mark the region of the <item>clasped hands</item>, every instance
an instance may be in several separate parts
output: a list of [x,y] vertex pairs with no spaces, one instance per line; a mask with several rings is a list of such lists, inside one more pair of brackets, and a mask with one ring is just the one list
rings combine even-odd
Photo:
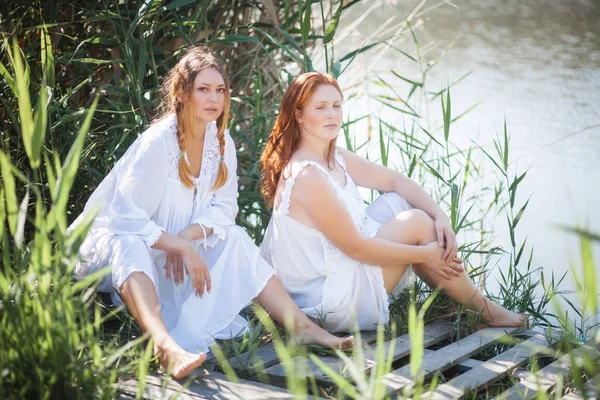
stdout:
[[176,286],[184,282],[184,273],[190,277],[194,291],[196,296],[202,297],[206,291],[211,293],[211,279],[209,269],[205,261],[196,250],[192,242],[190,226],[182,230],[177,236],[182,239],[181,245],[172,251],[167,252],[167,257],[165,267],[166,277],[169,281],[172,277]]
[[437,241],[431,242],[427,246],[430,250],[427,265],[431,266],[433,271],[445,279],[449,280],[453,276],[459,277],[464,270],[463,265],[463,260],[457,256],[458,246],[455,234],[447,216],[443,215],[434,220],[434,225],[437,237]]

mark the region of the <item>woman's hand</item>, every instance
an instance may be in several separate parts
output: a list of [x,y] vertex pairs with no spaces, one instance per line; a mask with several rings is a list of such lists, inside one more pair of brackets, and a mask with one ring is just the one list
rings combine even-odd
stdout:
[[176,285],[184,282],[184,271],[192,280],[192,284],[196,295],[203,296],[205,289],[210,293],[211,289],[211,280],[208,267],[203,259],[195,249],[191,242],[190,232],[184,228],[177,236],[184,240],[185,244],[178,249],[178,251],[168,252],[165,266],[167,279],[170,279],[172,275]]
[[437,243],[439,247],[442,247],[446,250],[440,256],[444,262],[448,263],[457,257],[458,247],[456,236],[454,232],[450,223],[449,219],[445,215],[435,219],[434,224],[438,240]]
[[[184,281],[184,270],[185,274],[189,275],[188,271],[184,267],[183,261],[180,252],[168,252],[165,266],[166,272],[166,277],[169,281],[173,275],[175,285],[178,285]],[[192,239],[189,233],[189,229],[187,228],[180,232],[177,236],[182,239],[187,243],[191,244]]]
[[208,266],[200,255],[191,244],[189,246],[185,246],[179,254],[187,273],[191,277],[193,287],[196,295],[202,297],[206,290],[209,294],[211,291],[211,279]]
[[438,246],[438,242],[432,242],[425,246],[429,251],[429,256],[426,263],[435,273],[447,280],[451,279],[452,276],[458,277],[464,270],[463,265],[462,267],[463,260],[457,257],[452,258],[448,263],[442,257],[444,250],[443,248]]

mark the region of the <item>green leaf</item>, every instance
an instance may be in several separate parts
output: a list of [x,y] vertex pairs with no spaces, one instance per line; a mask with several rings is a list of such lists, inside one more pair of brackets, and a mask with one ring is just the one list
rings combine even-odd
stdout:
[[515,259],[515,267],[518,265],[523,253],[525,246],[527,242],[527,237],[526,237],[521,246],[519,250]]
[[15,80],[2,63],[0,61],[0,75],[5,81],[9,86],[12,92],[16,95],[17,93],[17,89]]
[[527,171],[525,172],[517,178],[516,174],[515,177],[509,188],[509,192],[513,192],[517,187],[519,183],[523,180],[527,173]]
[[358,393],[354,387],[344,377],[337,373],[330,367],[326,364],[318,357],[314,354],[311,353],[309,356],[316,366],[320,368],[344,393],[351,398],[358,398]]
[[275,44],[287,53],[296,61],[301,65],[304,65],[304,62],[288,47],[284,45],[268,33],[263,30],[258,28],[254,28],[256,31],[261,33],[265,36]]
[[188,5],[190,4],[197,3],[197,0],[176,0],[161,9],[166,10],[170,10]]
[[301,25],[302,39],[303,43],[306,43],[310,31],[311,23],[311,0],[306,0],[305,5],[305,10],[303,19]]
[[493,163],[500,171],[506,178],[506,174],[507,176],[505,169],[500,166],[489,153],[480,146],[475,142],[472,140],[471,140],[474,144],[478,146],[484,153]]
[[32,169],[36,169],[39,167],[41,151],[44,143],[47,127],[48,116],[47,115],[47,95],[48,87],[41,86],[34,114],[34,126],[31,141],[31,150],[30,161]]
[[409,178],[413,176],[412,175],[417,164],[416,154],[413,154],[412,158],[407,174]]
[[430,165],[421,157],[421,161],[425,164],[433,175],[437,178],[443,182],[448,185],[448,183],[441,175],[441,174]]
[[363,52],[368,50],[373,47],[381,43],[381,41],[377,41],[377,42],[367,45],[355,50],[348,53],[338,60],[340,62],[346,61],[346,60],[355,58],[357,55]]
[[381,119],[377,119],[379,120],[378,128],[379,126],[379,139],[382,165],[386,167],[388,166],[388,157],[389,145],[387,150],[386,147],[383,135],[383,130],[382,126]]
[[125,36],[125,41],[130,39],[134,31],[137,27],[143,18],[146,13],[154,6],[155,2],[157,2],[160,0],[145,0],[139,9]]
[[[97,95],[88,111],[86,117],[82,125],[68,154],[57,182],[56,189],[52,196],[54,205],[48,217],[50,221],[55,220],[61,229],[66,230],[67,226],[66,215],[66,209],[69,193],[79,166],[80,158],[86,136],[90,128],[93,115],[99,100]],[[50,231],[53,227],[48,228]]]
[[444,137],[446,142],[448,142],[451,120],[451,106],[450,91],[448,87],[447,92],[446,102],[444,103],[443,95],[441,98],[441,103],[443,116],[444,126]]
[[55,65],[53,51],[50,37],[46,28],[44,27],[41,34],[41,60],[43,72],[43,76],[45,80],[45,85],[50,89],[54,88],[55,82]]
[[0,243],[2,239],[3,238],[5,229],[6,213],[6,208],[5,197],[4,188],[0,186]]
[[416,86],[418,87],[422,87],[423,85],[423,83],[421,82],[417,82],[409,79],[403,76],[402,76],[393,70],[390,70],[392,73],[393,74],[400,79],[406,82]]
[[527,200],[527,201],[519,211],[514,219],[513,224],[513,228],[517,228],[516,227],[522,216],[528,204],[530,199]]
[[10,160],[9,160],[7,155],[0,149],[0,165],[5,193],[4,194],[6,202],[6,213],[10,232],[13,236],[16,234],[17,226],[17,216],[19,208],[16,193],[16,189],[14,177],[12,173]]
[[593,314],[598,311],[598,297],[596,269],[593,257],[591,242],[589,238],[582,236],[580,238],[580,245],[583,270],[583,310]]
[[516,246],[515,242],[514,233],[514,229],[512,225],[508,216],[507,214],[507,221],[508,223],[510,236],[512,247],[514,247]]
[[15,79],[17,88],[17,93],[21,131],[23,141],[26,153],[32,164],[32,166],[36,164],[32,149],[34,122],[32,117],[31,106],[28,83],[29,81],[29,75],[28,68],[24,68],[24,61],[19,47],[15,38],[13,42],[13,50],[12,54],[14,58]]
[[323,43],[326,44],[332,41],[340,21],[341,15],[344,8],[344,0],[340,0],[336,11],[325,31],[324,36]]
[[504,120],[504,158],[503,156],[504,166],[505,170],[508,170],[508,165],[509,153],[508,147],[509,149],[509,143],[507,132],[506,117]]

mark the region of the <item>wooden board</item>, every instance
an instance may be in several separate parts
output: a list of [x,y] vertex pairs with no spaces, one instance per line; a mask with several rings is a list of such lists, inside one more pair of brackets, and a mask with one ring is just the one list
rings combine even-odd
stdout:
[[[273,343],[269,342],[264,345],[259,347],[254,353],[246,352],[238,356],[232,356],[227,360],[233,369],[237,371],[243,370],[250,372],[250,376],[255,375],[253,370],[255,366],[262,365],[262,368],[268,368],[278,363],[279,359],[276,351],[274,348]],[[365,331],[361,333],[361,342],[364,345],[376,340],[377,332],[375,331]],[[215,369],[219,364],[218,360],[214,359],[211,364],[209,363],[205,366],[209,369]]]
[[600,399],[599,392],[600,394],[600,375],[597,375],[586,382],[584,385],[585,396],[577,392],[573,392],[569,393],[562,397],[562,400],[596,400]]
[[462,398],[467,391],[474,391],[483,386],[493,383],[507,375],[511,370],[526,363],[529,358],[546,350],[555,343],[559,339],[555,334],[550,340],[543,333],[537,333],[529,339],[522,342],[495,357],[464,373],[444,384],[439,386],[432,392],[427,393],[422,397],[425,399],[457,399]]
[[[443,371],[452,367],[458,364],[463,360],[467,359],[472,355],[477,354],[491,345],[503,339],[508,339],[510,334],[517,332],[520,328],[487,328],[476,332],[456,342],[450,344],[436,351],[430,352],[423,357],[421,368],[422,374],[426,379],[433,373],[437,371]],[[410,370],[411,366],[407,365],[399,369],[391,372],[382,377],[382,381],[386,386],[388,394],[396,393],[408,385],[414,383]],[[475,367],[479,368],[481,364]]]
[[[279,388],[241,379],[236,383],[230,382],[224,374],[206,371],[197,378],[192,379],[186,389],[186,380],[179,380],[169,379],[165,382],[162,376],[152,375],[147,376],[143,395],[143,399],[169,399],[176,396],[182,400],[194,400],[211,398],[248,400],[257,399],[291,399],[295,396]],[[118,384],[118,390],[126,395],[135,397],[140,383],[135,380],[129,380]]]
[[[285,363],[276,364],[271,367],[266,369],[265,372],[274,383],[281,383],[285,378],[285,370],[290,364],[300,378],[305,378],[309,376],[314,376],[318,381],[327,382],[331,382],[329,376],[311,360],[303,357],[298,357]],[[363,365],[359,366],[359,370],[364,371],[368,370],[376,364],[378,350],[387,356],[391,351],[393,361],[397,360],[409,354],[411,349],[409,335],[406,334],[384,343],[382,349],[372,348],[363,350],[364,360]],[[449,337],[453,331],[452,324],[446,320],[440,320],[428,325],[424,329],[424,346],[427,347],[439,342]],[[319,359],[326,365],[337,373],[346,376],[350,376],[346,370],[346,363],[337,356],[319,356]]]
[[589,345],[585,345],[575,349],[571,355],[567,354],[545,367],[534,373],[528,372],[524,378],[514,386],[497,396],[496,399],[505,399],[510,400],[529,399],[534,397],[541,391],[546,392],[552,389],[560,379],[564,382],[564,378],[568,375],[571,364],[571,359],[575,360],[576,364],[581,366],[584,357],[590,357],[593,362],[597,361],[600,357],[600,353],[593,347]]

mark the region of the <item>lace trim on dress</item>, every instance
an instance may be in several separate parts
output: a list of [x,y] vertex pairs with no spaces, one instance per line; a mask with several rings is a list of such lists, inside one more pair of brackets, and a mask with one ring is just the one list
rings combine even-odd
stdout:
[[[212,122],[207,125],[204,141],[201,165],[200,176],[213,176],[217,171],[221,155],[218,142],[216,122]],[[179,162],[181,155],[177,138],[176,117],[170,117],[171,119],[168,123],[167,133],[168,139],[166,143],[167,156],[169,164],[168,177],[179,180]],[[194,177],[193,181],[198,181]],[[187,153],[185,156],[187,161]]]
[[211,176],[217,172],[221,156],[217,135],[217,129],[216,122],[211,122],[207,127],[204,144],[200,176]]

